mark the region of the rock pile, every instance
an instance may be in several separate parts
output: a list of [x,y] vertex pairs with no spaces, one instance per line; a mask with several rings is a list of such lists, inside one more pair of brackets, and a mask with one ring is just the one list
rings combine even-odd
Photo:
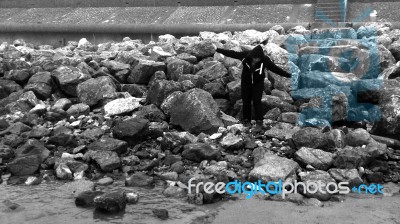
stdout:
[[[400,178],[400,149],[397,141],[375,136],[369,133],[398,137],[400,132],[399,93],[399,31],[391,29],[390,24],[369,24],[356,30],[352,28],[308,31],[303,27],[296,27],[284,32],[282,27],[274,27],[265,32],[251,30],[233,33],[201,32],[199,36],[176,38],[170,35],[160,36],[158,42],[143,43],[139,40],[124,39],[120,43],[111,42],[95,45],[87,41],[68,42],[67,46],[56,48],[47,45],[37,46],[18,40],[14,44],[4,43],[0,44],[0,169],[10,174],[7,184],[21,184],[32,183],[31,176],[48,181],[54,179],[71,180],[90,179],[102,185],[113,184],[113,179],[103,178],[106,173],[126,175],[125,186],[147,187],[153,185],[156,176],[170,184],[163,193],[167,196],[186,197],[195,204],[212,203],[222,195],[202,193],[186,196],[185,185],[192,176],[198,181],[210,182],[253,179],[265,181],[290,180],[333,182],[348,181],[355,186],[364,183],[398,182]],[[292,79],[283,78],[269,72],[273,83],[266,79],[262,101],[265,111],[263,133],[257,133],[239,123],[241,113],[240,84],[241,62],[214,52],[214,46],[240,51],[250,49],[265,39],[269,39],[263,50],[279,66],[293,74]],[[93,206],[108,211],[122,211],[130,200],[137,202],[137,196],[119,192],[97,192],[91,190],[80,194],[75,201],[78,206]],[[378,112],[369,103],[378,104],[381,111],[380,119],[364,124]],[[320,200],[330,200],[330,194],[306,194]],[[153,211],[157,217],[167,218],[168,212]],[[351,123],[337,124],[346,121],[360,121]],[[381,83],[375,81],[382,76]]]

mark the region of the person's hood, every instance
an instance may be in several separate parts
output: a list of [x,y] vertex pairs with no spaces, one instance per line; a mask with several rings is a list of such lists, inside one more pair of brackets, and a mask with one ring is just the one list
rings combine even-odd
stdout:
[[[245,65],[250,68],[250,63],[252,58],[260,58],[261,60],[262,61],[258,63],[260,63],[260,65],[265,57],[265,55],[263,49],[260,45],[257,46],[251,50],[243,60],[243,65]],[[258,66],[260,66],[259,64]]]
[[263,59],[265,57],[263,49],[261,46],[262,45],[259,45],[257,46],[250,51],[246,57],[247,58],[258,58]]

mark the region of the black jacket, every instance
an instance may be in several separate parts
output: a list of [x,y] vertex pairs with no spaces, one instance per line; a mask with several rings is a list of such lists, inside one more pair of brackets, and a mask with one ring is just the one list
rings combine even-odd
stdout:
[[[217,47],[216,52],[220,53],[226,56],[241,60],[243,65],[242,75],[241,76],[242,82],[247,83],[252,83],[263,82],[265,78],[264,67],[271,71],[279,75],[290,78],[291,74],[285,71],[273,63],[269,57],[264,54],[262,47],[259,45],[250,51],[239,52],[231,50],[227,50],[218,48]],[[252,68],[251,67],[251,58],[258,58],[262,59]]]

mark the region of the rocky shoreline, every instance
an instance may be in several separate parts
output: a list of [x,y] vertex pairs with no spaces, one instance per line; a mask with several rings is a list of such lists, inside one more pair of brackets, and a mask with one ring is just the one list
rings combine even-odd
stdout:
[[[195,204],[213,203],[228,195],[200,193],[188,195],[185,188],[190,178],[205,182],[220,182],[256,180],[268,181],[287,180],[334,182],[348,181],[353,187],[365,183],[383,183],[389,195],[400,178],[400,145],[397,139],[400,132],[400,106],[397,102],[400,92],[399,72],[400,46],[400,31],[391,29],[390,24],[369,24],[356,30],[352,28],[311,30],[298,26],[286,31],[278,25],[265,32],[250,30],[232,33],[201,32],[199,36],[176,38],[170,35],[160,36],[158,42],[143,43],[139,40],[124,39],[118,43],[111,42],[95,45],[84,39],[56,49],[48,45],[34,46],[21,40],[0,44],[0,175],[7,176],[5,185],[37,185],[43,182],[70,181],[84,187],[76,195],[76,205],[111,211],[124,210],[126,205],[140,203],[140,196],[132,191],[101,192],[95,190],[97,186],[112,185],[115,179],[124,180],[127,187],[151,187],[161,180],[165,185],[164,196],[184,199]],[[269,73],[275,82],[265,80],[263,102],[265,112],[263,130],[245,126],[239,122],[241,113],[240,84],[240,61],[215,53],[214,45],[222,48],[235,50],[250,49],[266,39],[268,43],[263,48],[275,63],[293,74],[292,80]],[[323,95],[336,92],[332,100],[332,127],[328,120],[314,118],[300,111],[325,104]],[[335,200],[338,195],[322,194],[293,195],[287,199],[302,204],[323,205],[322,201]],[[370,118],[375,111],[362,106],[349,108],[353,101],[375,103],[381,110],[380,121],[367,123],[366,118],[356,122],[345,122],[350,116]],[[168,211],[156,209],[153,214],[162,219],[168,218]],[[382,86],[377,89],[366,88],[375,84],[378,76],[382,77]],[[349,49],[353,50],[352,61],[342,55]],[[368,79],[362,77],[368,70],[375,76]],[[319,55],[322,49],[330,49],[330,55]],[[378,51],[371,53],[371,46],[376,43]],[[298,127],[299,119],[307,126],[317,127]],[[371,68],[374,61],[378,60],[379,68]],[[351,67],[353,72],[344,72],[343,67]],[[327,74],[333,74],[334,78],[327,78]]]

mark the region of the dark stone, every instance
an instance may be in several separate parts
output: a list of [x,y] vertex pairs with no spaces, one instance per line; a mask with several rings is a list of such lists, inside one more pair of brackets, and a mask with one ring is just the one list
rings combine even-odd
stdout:
[[97,78],[88,80],[79,84],[76,89],[77,89],[77,95],[79,98],[80,102],[81,102],[90,106],[95,106],[98,102],[103,100],[107,98],[112,98],[116,92],[116,86],[113,81],[108,77],[102,76]]
[[119,158],[117,153],[112,151],[89,151],[85,154],[84,158],[90,158],[93,160],[95,160],[102,170],[106,172],[112,172],[112,171],[121,167],[121,163],[120,158]]
[[293,134],[292,138],[297,148],[300,149],[301,147],[316,148],[323,148],[322,146],[326,145],[326,140],[324,135],[320,129],[310,127],[306,127],[301,129],[295,133]]
[[126,197],[124,192],[110,192],[112,193],[108,193],[100,195],[94,198],[94,204],[96,209],[107,212],[116,212],[125,210],[126,204]]
[[128,145],[127,142],[120,140],[108,137],[102,137],[102,138],[94,142],[88,146],[88,150],[99,151],[111,151],[115,152],[119,155],[124,154],[127,150]]
[[117,122],[115,126],[112,129],[113,136],[118,139],[123,140],[127,142],[132,145],[136,144],[140,141],[143,136],[144,138],[143,134],[145,131],[149,121],[147,119],[139,118],[134,118],[126,120]]
[[167,96],[176,91],[180,91],[181,89],[181,84],[177,82],[170,80],[156,80],[153,85],[152,84],[147,94],[147,96],[146,101],[150,104],[154,104],[159,107],[160,107],[163,102],[167,97]]
[[98,191],[83,191],[85,192],[81,192],[75,199],[75,205],[79,207],[93,207],[94,205],[94,198],[100,195],[104,194],[104,192]]
[[153,185],[154,184],[154,180],[153,177],[149,176],[142,172],[139,172],[132,174],[130,177],[126,178],[125,182],[125,186],[132,187],[148,187]]
[[221,152],[217,149],[213,147],[206,143],[191,143],[193,144],[188,144],[184,146],[184,150],[182,154],[183,158],[187,159],[188,160],[196,162],[200,162],[204,160],[216,160],[220,158],[221,156]]

